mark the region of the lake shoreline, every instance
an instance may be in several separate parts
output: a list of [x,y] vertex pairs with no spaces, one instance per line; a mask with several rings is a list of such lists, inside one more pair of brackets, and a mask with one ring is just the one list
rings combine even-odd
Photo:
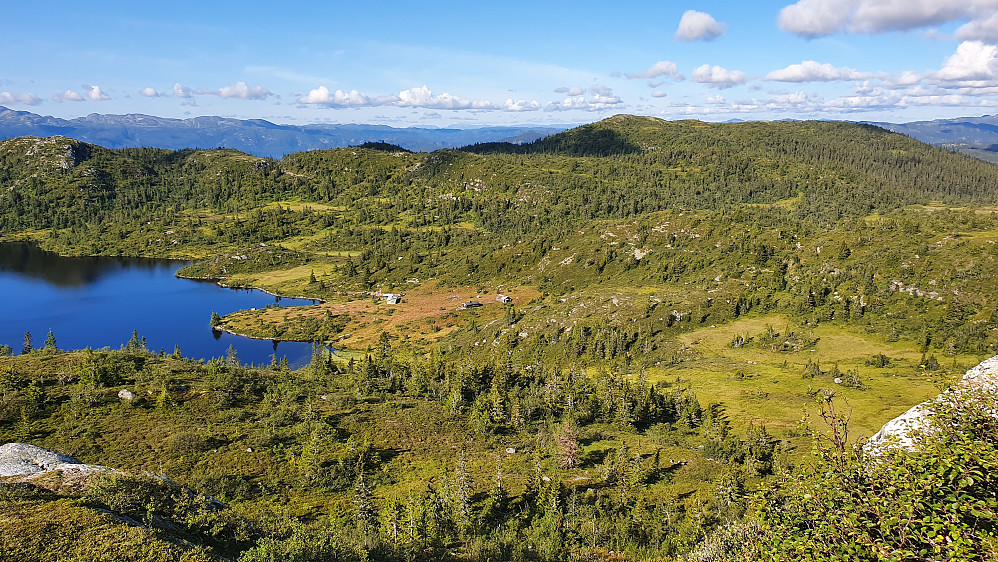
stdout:
[[296,296],[282,295],[256,286],[248,285],[242,285],[234,286],[223,283],[224,278],[212,277],[200,277],[186,276],[175,273],[176,278],[196,281],[211,282],[222,288],[233,289],[249,289],[256,290],[280,299],[284,298],[316,301],[311,304],[325,304],[328,302],[317,297],[301,296]]

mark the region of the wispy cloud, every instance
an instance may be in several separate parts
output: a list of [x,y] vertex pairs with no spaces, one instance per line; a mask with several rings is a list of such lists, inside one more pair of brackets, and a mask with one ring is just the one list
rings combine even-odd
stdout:
[[652,79],[660,77],[664,77],[679,81],[684,79],[683,74],[679,71],[678,66],[675,62],[669,61],[659,61],[645,71],[625,74],[626,78],[631,79]]
[[828,63],[822,64],[812,60],[806,60],[799,64],[793,64],[783,69],[769,72],[766,76],[765,80],[788,82],[819,82],[864,80],[873,76],[869,73],[864,73],[847,67],[837,68]]
[[284,80],[305,85],[320,82],[330,82],[334,81],[327,77],[305,74],[286,69],[269,66],[251,66],[245,67],[245,71],[250,74],[259,75],[272,76]]

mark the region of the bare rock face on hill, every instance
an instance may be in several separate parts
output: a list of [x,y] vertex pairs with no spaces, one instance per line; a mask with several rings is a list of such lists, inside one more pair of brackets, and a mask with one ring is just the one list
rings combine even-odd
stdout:
[[[984,361],[968,371],[955,387],[944,392],[935,398],[917,405],[898,417],[886,423],[864,446],[865,452],[875,454],[890,448],[915,449],[920,436],[932,432],[927,420],[936,406],[947,404],[953,405],[962,403],[967,394],[982,393],[993,394],[998,391],[998,355]],[[998,415],[998,412],[990,412],[991,415]]]
[[54,491],[84,487],[92,475],[114,472],[112,468],[82,463],[78,460],[56,452],[32,445],[20,443],[8,443],[0,446],[0,480],[7,482],[28,483]]

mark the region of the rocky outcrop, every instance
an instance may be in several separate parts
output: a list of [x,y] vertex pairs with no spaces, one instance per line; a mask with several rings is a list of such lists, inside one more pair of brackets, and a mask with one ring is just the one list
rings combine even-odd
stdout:
[[985,391],[993,393],[998,390],[998,355],[984,361],[968,371],[957,385],[934,398],[913,407],[903,414],[886,423],[864,446],[865,452],[874,454],[895,447],[910,450],[915,449],[919,436],[929,432],[928,416],[933,412],[935,406],[947,403],[957,403],[965,393]]
[[0,476],[14,476],[37,473],[66,467],[68,465],[75,467],[89,466],[73,458],[56,452],[32,445],[20,443],[10,443],[0,446]]
[[0,482],[28,483],[54,491],[69,489],[83,488],[92,476],[111,472],[115,470],[105,466],[85,464],[76,459],[57,452],[32,445],[20,443],[8,443],[0,446]]

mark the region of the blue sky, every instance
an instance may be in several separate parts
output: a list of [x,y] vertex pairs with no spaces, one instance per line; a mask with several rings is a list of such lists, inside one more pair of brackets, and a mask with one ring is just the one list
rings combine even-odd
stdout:
[[361,2],[290,3],[224,2],[18,2],[5,6],[0,21],[0,106],[67,118],[96,113],[140,113],[169,117],[208,115],[265,119],[280,123],[379,123],[400,126],[468,126],[511,123],[562,124],[589,122],[618,113],[710,120],[803,118],[902,121],[998,113],[998,0],[781,0],[690,2],[590,2],[581,0],[525,3]]

